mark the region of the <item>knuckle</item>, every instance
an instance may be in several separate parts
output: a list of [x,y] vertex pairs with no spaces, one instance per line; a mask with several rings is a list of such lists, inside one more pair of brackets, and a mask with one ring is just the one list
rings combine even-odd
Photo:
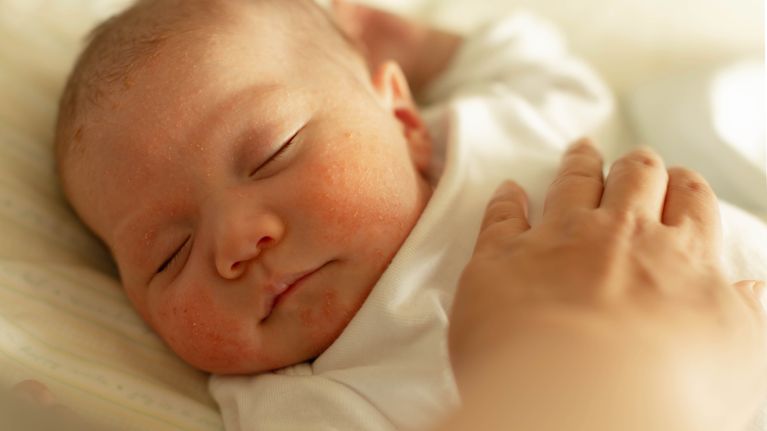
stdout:
[[668,187],[674,190],[703,195],[713,194],[713,191],[708,183],[701,174],[688,168],[678,167],[673,167],[668,170],[670,179]]
[[565,174],[569,172],[581,173],[581,175],[596,176],[601,176],[601,162],[598,160],[586,155],[580,154],[572,154],[567,156],[567,161],[562,168],[560,174]]
[[489,204],[488,209],[488,213],[499,213],[503,214],[512,213],[516,211],[520,211],[522,208],[521,204],[515,200],[494,200]]
[[613,211],[613,225],[616,227],[623,227],[632,225],[635,221],[635,215],[631,210],[627,209],[618,209]]
[[601,161],[602,157],[598,150],[595,147],[588,139],[583,139],[572,146],[568,151],[568,155],[579,155],[587,157],[590,159],[596,159]]
[[472,273],[477,272],[477,259],[485,263],[500,256],[508,259],[516,248],[515,244],[519,244],[521,240],[518,233],[530,227],[525,220],[519,219],[506,219],[500,223],[490,224],[479,233],[475,247]]
[[571,156],[573,163],[569,163],[563,166],[558,174],[552,182],[552,187],[557,187],[566,184],[576,183],[585,186],[601,186],[603,181],[601,165],[593,160],[589,160],[582,156]]
[[530,227],[527,221],[521,218],[516,217],[510,218],[505,220],[504,224],[515,232],[529,229]]
[[494,224],[509,219],[516,218],[524,213],[521,203],[511,200],[498,200],[492,202],[489,204],[485,219],[485,224]]
[[669,175],[676,178],[693,177],[698,175],[696,171],[682,166],[673,166],[668,168]]
[[615,167],[621,168],[659,169],[663,167],[663,162],[660,156],[654,151],[648,148],[642,148],[632,151],[615,162]]
[[494,212],[501,211],[509,200],[502,196],[495,196],[487,203],[485,211],[485,218],[490,217]]
[[571,233],[582,232],[602,223],[602,216],[597,212],[592,213],[592,211],[582,208],[576,208],[564,214],[561,214],[555,219],[558,225],[564,229],[564,231]]
[[500,202],[512,201],[517,200],[518,196],[523,194],[525,192],[515,182],[507,181],[497,188],[495,194],[489,199],[487,207],[489,208],[496,204]]
[[583,187],[594,186],[602,187],[602,179],[601,175],[581,170],[569,170],[564,172],[555,178],[552,183],[552,187],[557,187],[569,184],[577,184]]
[[621,237],[633,231],[639,222],[637,215],[635,212],[628,208],[614,208],[616,209],[611,209],[607,212],[603,221],[605,229],[609,232],[610,236]]

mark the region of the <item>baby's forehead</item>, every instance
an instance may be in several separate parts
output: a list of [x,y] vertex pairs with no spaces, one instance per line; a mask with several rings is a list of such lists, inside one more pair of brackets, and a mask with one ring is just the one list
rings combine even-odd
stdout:
[[341,47],[356,51],[356,47],[325,12],[311,0],[271,0],[245,1],[233,1],[230,7],[225,8],[213,17],[205,15],[189,18],[189,22],[180,24],[176,30],[170,32],[168,39],[183,42],[192,47],[202,47],[210,49],[222,49],[226,47],[222,43],[237,37],[254,42],[268,43],[277,40],[283,40],[305,52],[314,47],[333,50],[337,50]]
[[[284,91],[304,90],[308,84],[319,93],[345,79],[323,79],[323,70],[352,70],[331,66],[326,53],[315,58],[308,55],[312,48],[327,49],[323,44],[333,43],[339,59],[344,48],[340,38],[326,42],[316,34],[321,31],[332,32],[332,28],[316,23],[314,39],[307,32],[307,27],[295,16],[286,13],[301,0],[262,1],[271,8],[248,9],[248,14],[223,13],[212,16],[199,26],[177,27],[172,37],[156,39],[159,43],[149,50],[138,65],[123,62],[121,53],[128,52],[138,39],[127,42],[114,34],[126,29],[118,27],[106,27],[101,39],[93,42],[99,45],[80,59],[63,96],[57,129],[57,163],[65,192],[84,221],[104,239],[115,210],[123,204],[96,210],[93,204],[108,196],[120,195],[126,198],[138,189],[152,191],[151,184],[133,184],[136,180],[150,178],[153,172],[174,173],[180,169],[164,162],[182,158],[166,143],[196,135],[189,125],[203,125],[206,115],[193,115],[208,112],[240,90],[255,85],[280,84],[282,101],[275,106],[295,107],[297,98]],[[183,0],[198,4],[240,3],[239,1]],[[116,62],[111,69],[105,66],[103,53],[109,53]],[[363,65],[354,70],[365,76],[367,71]],[[291,78],[291,73],[301,73],[304,80]],[[178,3],[157,0],[146,4]],[[150,153],[149,159],[135,156]],[[124,207],[129,208],[134,204],[126,201]],[[155,163],[163,169],[154,169],[151,163]],[[306,15],[303,20],[318,18]],[[176,137],[167,135],[178,130]]]
[[[287,59],[313,58],[357,63],[349,69],[367,72],[364,61],[327,15],[311,0],[185,0],[181,2],[166,0],[143,1],[94,29],[88,46],[78,60],[62,97],[56,145],[65,151],[71,141],[76,140],[76,133],[89,111],[103,106],[118,105],[123,91],[134,87],[140,74],[154,78],[158,67],[171,68],[171,73],[179,77],[214,71],[221,58],[230,55],[227,67],[241,73],[256,73],[250,69],[245,70],[245,62],[255,60],[263,64],[285,63]],[[240,50],[244,45],[251,48],[247,53]],[[164,88],[149,90],[159,94]]]
[[216,76],[224,74],[230,80],[257,78],[266,81],[277,81],[286,80],[292,75],[302,73],[320,74],[341,63],[357,63],[351,69],[367,72],[364,62],[350,42],[346,40],[328,18],[323,15],[317,16],[307,12],[299,15],[294,14],[295,5],[304,1],[265,1],[265,6],[257,8],[247,8],[241,13],[230,11],[191,28],[181,27],[165,39],[135,67],[129,69],[125,78],[115,90],[130,89],[137,80],[136,75],[141,74],[148,82],[155,78],[164,78],[167,82],[160,82],[158,88],[148,88],[150,93],[168,92],[169,85],[185,79],[213,80]]

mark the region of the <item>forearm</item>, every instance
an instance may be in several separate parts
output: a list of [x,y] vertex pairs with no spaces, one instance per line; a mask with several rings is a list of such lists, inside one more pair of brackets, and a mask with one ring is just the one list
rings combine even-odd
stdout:
[[333,8],[335,17],[339,25],[351,39],[357,43],[364,54],[370,70],[374,71],[386,61],[396,61],[405,74],[412,92],[416,95],[425,88],[445,69],[463,41],[463,37],[386,11],[344,1],[334,1]]
[[439,431],[477,430],[582,431],[720,431],[737,429],[724,427],[727,418],[709,416],[718,408],[705,409],[705,400],[695,382],[687,380],[677,365],[685,359],[671,357],[665,352],[653,351],[652,346],[626,346],[619,334],[593,330],[577,323],[574,328],[552,326],[524,335],[515,335],[505,343],[473,363],[457,375],[464,405]]
[[463,41],[463,37],[457,34],[429,27],[424,26],[421,35],[412,50],[411,61],[408,65],[404,66],[404,71],[411,87],[412,92],[417,95],[439,76],[447,68]]

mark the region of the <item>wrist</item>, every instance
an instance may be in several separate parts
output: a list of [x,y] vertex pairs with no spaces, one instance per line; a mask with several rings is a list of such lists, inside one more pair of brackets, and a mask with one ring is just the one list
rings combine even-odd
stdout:
[[[705,407],[696,393],[701,388],[680,376],[676,353],[661,345],[627,345],[619,330],[602,322],[585,319],[569,322],[537,325],[529,331],[506,331],[510,336],[499,338],[490,355],[476,356],[458,379],[465,409],[472,418],[483,417],[487,424],[477,429],[534,429],[538,431],[571,430],[605,431],[619,429],[626,431],[692,431],[721,430],[722,418],[716,417],[715,410],[701,411]],[[488,401],[506,408],[488,408]]]

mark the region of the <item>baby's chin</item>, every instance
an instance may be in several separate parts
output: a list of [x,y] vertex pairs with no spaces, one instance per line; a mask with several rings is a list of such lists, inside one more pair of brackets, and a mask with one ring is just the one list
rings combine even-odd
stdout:
[[[312,362],[326,351],[345,331],[349,323],[358,312],[367,297],[366,293],[361,299],[334,310],[323,309],[325,304],[320,303],[316,308],[319,312],[314,317],[306,313],[298,313],[296,320],[284,326],[289,329],[279,331],[279,322],[271,322],[269,327],[258,328],[253,337],[242,338],[200,333],[196,340],[185,340],[165,339],[166,343],[186,362],[199,370],[220,375],[249,375],[277,370],[302,363]],[[332,319],[322,319],[332,314]]]
[[306,351],[302,348],[296,349],[286,354],[270,354],[263,351],[248,351],[244,349],[240,351],[231,351],[224,355],[216,346],[202,346],[194,352],[185,351],[172,347],[176,352],[186,363],[199,370],[209,373],[221,375],[247,375],[267,372],[306,362],[311,362],[331,345],[332,341],[315,346],[311,351]]

